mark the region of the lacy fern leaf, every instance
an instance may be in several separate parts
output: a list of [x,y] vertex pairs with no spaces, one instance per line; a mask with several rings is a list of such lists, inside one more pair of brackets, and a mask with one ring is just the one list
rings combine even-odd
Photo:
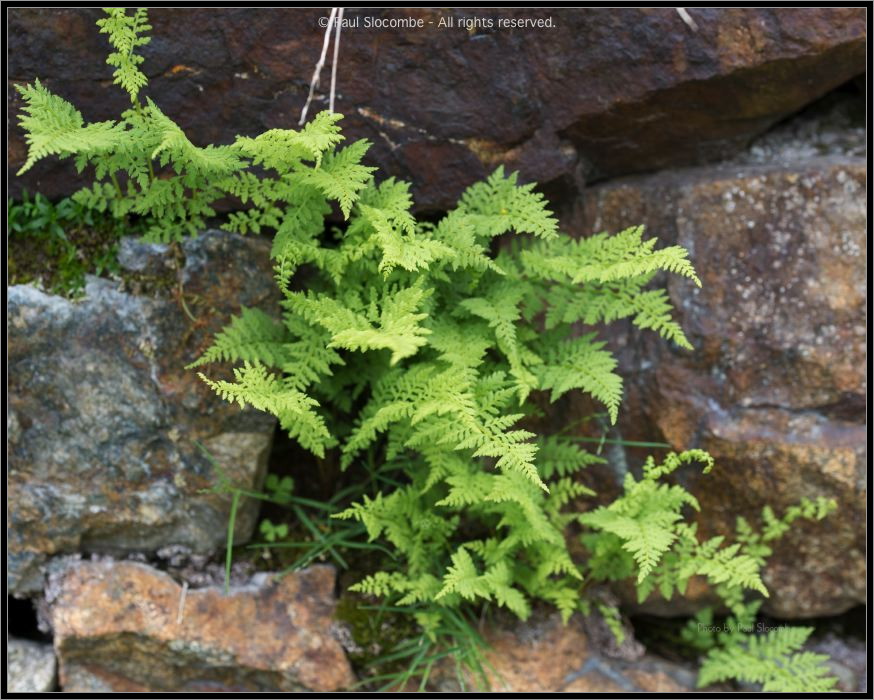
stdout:
[[106,62],[115,68],[112,81],[128,92],[132,103],[136,103],[139,91],[148,84],[147,76],[138,68],[144,61],[143,57],[135,53],[136,49],[149,43],[151,37],[139,36],[153,28],[147,22],[147,11],[144,7],[136,9],[133,15],[128,15],[125,8],[106,8],[107,17],[96,21],[100,32],[108,34],[109,42],[116,51],[109,55]]

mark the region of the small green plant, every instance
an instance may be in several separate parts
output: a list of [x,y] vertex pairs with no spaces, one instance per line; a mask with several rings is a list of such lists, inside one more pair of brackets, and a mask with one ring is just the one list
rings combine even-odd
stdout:
[[834,692],[837,681],[826,664],[829,656],[801,650],[814,628],[782,625],[769,628],[755,620],[761,601],[753,601],[743,606],[735,606],[735,614],[727,618],[722,625],[713,625],[712,609],[706,609],[689,623],[696,628],[686,636],[687,641],[693,638],[704,653],[697,682],[700,687],[727,680],[735,680],[759,685],[764,692]]
[[293,479],[289,476],[279,477],[274,474],[269,474],[265,481],[265,489],[275,503],[284,504],[290,502],[294,486]]
[[77,296],[84,287],[86,274],[103,275],[118,274],[117,249],[119,239],[125,234],[141,230],[140,222],[133,224],[93,210],[70,198],[65,198],[55,203],[38,193],[32,197],[24,191],[20,200],[7,199],[7,232],[9,279],[10,284],[39,283],[49,292],[69,296]]
[[777,517],[768,505],[762,510],[762,530],[755,529],[744,517],[737,518],[735,543],[726,543],[724,535],[701,541],[695,524],[686,521],[681,512],[684,505],[699,511],[697,500],[681,486],[659,482],[684,463],[696,461],[704,464],[706,473],[714,464],[707,452],[692,450],[678,455],[672,453],[659,465],[650,457],[644,466],[642,480],[626,475],[623,494],[609,505],[581,515],[579,521],[593,530],[581,537],[590,555],[585,565],[589,579],[605,581],[635,580],[639,600],[643,602],[656,590],[669,601],[675,593],[683,595],[692,576],[703,576],[731,614],[721,626],[714,623],[715,610],[707,606],[682,630],[683,641],[703,654],[699,677],[699,687],[730,679],[760,684],[765,692],[812,692],[832,690],[836,682],[825,665],[826,656],[798,651],[813,630],[806,627],[778,627],[760,636],[761,626],[755,619],[762,600],[746,600],[746,589],[768,596],[760,573],[772,551],[769,545],[784,535],[798,518],[821,520],[836,508],[836,502],[822,498],[802,501]]
[[272,523],[269,519],[263,519],[258,529],[266,541],[272,543],[287,537],[289,532],[287,524],[283,523],[277,525]]
[[[755,620],[762,600],[745,601],[737,590],[721,581],[715,588],[730,613],[721,626],[714,624],[715,614],[713,608],[704,608],[687,626],[683,633],[684,640],[703,654],[698,682],[701,687],[728,679],[759,684],[764,692],[824,692],[834,690],[837,680],[825,665],[828,656],[800,650],[813,631],[813,627],[785,626],[770,627]],[[772,552],[770,545],[790,530],[793,522],[800,518],[821,520],[836,509],[836,502],[819,497],[815,500],[804,499],[798,504],[787,509],[779,518],[768,505],[762,509],[762,529],[756,530],[742,516],[736,520],[736,547],[762,567]]]
[[[572,389],[583,389],[605,404],[615,422],[622,391],[615,360],[593,333],[573,334],[572,323],[627,318],[687,347],[683,333],[672,320],[664,291],[642,289],[660,269],[696,278],[682,247],[656,248],[639,227],[578,241],[559,235],[541,196],[499,170],[487,181],[469,188],[454,211],[437,224],[417,223],[409,211],[411,201],[406,184],[390,179],[379,185],[368,182],[339,206],[351,217],[347,228],[326,242],[321,236],[327,199],[319,187],[298,185],[301,204],[280,220],[272,252],[285,313],[282,325],[255,309],[244,309],[194,365],[239,360],[235,382],[204,380],[223,397],[275,413],[284,429],[318,457],[338,446],[343,469],[361,463],[363,456],[397,469],[403,475],[397,487],[366,496],[337,516],[363,522],[372,541],[384,536],[405,560],[401,569],[372,575],[356,586],[359,591],[400,596],[399,605],[431,601],[452,609],[464,601],[493,601],[527,618],[532,596],[555,603],[566,617],[579,607],[580,572],[567,552],[562,530],[574,516],[561,511],[573,499],[591,492],[571,479],[573,473],[600,458],[557,436],[539,438],[515,424],[534,408],[528,399],[533,392],[548,392],[553,402]],[[533,237],[492,254],[491,242],[510,231]],[[288,280],[304,264],[310,269],[308,291],[293,291]],[[347,167],[355,168],[363,151],[354,144],[342,152],[356,154]],[[335,139],[328,139],[320,163],[329,162]],[[248,217],[272,217],[274,213],[256,208]],[[287,160],[279,148],[271,163]],[[437,624],[433,614],[422,624]]]

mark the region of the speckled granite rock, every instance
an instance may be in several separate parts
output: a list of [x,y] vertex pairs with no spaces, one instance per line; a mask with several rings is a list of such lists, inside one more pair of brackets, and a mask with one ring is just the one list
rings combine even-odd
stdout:
[[[676,448],[704,447],[716,457],[717,467],[711,474],[681,473],[702,506],[700,528],[703,534],[730,533],[739,514],[755,520],[766,503],[781,511],[805,496],[836,498],[840,510],[823,523],[801,522],[779,543],[763,577],[772,595],[764,609],[779,617],[808,617],[840,613],[865,600],[865,538],[867,439],[865,412],[867,388],[867,264],[866,161],[856,153],[859,139],[850,135],[849,141],[829,140],[818,157],[776,137],[762,147],[775,158],[766,164],[757,156],[746,162],[621,180],[590,190],[585,201],[588,230],[615,230],[640,222],[663,241],[687,246],[704,288],[671,277],[667,284],[681,323],[696,351],[679,351],[645,333],[616,338],[627,383],[620,428],[626,439],[667,441]],[[662,612],[681,613],[687,609],[659,603]]]
[[60,687],[67,692],[114,692],[331,691],[346,688],[356,681],[340,644],[332,635],[335,571],[327,565],[314,566],[273,580],[271,574],[257,574],[248,585],[233,587],[227,596],[218,588],[184,590],[171,577],[144,564],[106,561],[75,564],[56,575],[49,588],[48,601],[58,657]]
[[[186,366],[207,346],[212,336],[243,305],[270,309],[274,294],[267,242],[214,231],[183,243],[180,249],[124,242],[121,259],[128,269],[126,282],[89,278],[84,299],[73,301],[46,294],[30,286],[14,286],[8,289],[7,314],[9,387],[8,438],[8,583],[11,593],[21,595],[42,590],[42,566],[51,555],[80,551],[118,553],[153,550],[170,545],[183,545],[200,552],[211,551],[224,542],[230,497],[201,492],[216,484],[216,469],[195,444],[202,443],[233,482],[247,488],[260,487],[275,423],[272,416],[222,402]],[[254,526],[256,503],[245,503],[238,521],[237,538],[245,541]]]
[[51,645],[17,638],[9,636],[7,640],[6,670],[7,691],[17,693],[41,693],[56,691],[56,676],[57,666],[54,650]]

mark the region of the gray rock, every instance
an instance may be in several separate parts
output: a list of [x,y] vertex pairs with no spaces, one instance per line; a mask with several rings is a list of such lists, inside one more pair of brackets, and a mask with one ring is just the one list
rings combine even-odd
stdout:
[[9,636],[7,640],[7,688],[9,692],[20,693],[34,693],[51,692],[56,690],[56,675],[57,667],[55,654],[51,645],[17,638]]
[[755,140],[747,151],[743,152],[733,159],[731,163],[748,164],[787,165],[826,156],[841,156],[855,158],[865,158],[867,154],[867,143],[865,123],[865,104],[863,96],[855,97],[834,93],[816,103],[799,115]]
[[864,640],[858,639],[841,637],[832,633],[828,633],[824,637],[809,642],[804,649],[829,656],[828,664],[832,672],[838,679],[838,689],[842,692],[852,692],[863,693],[867,692],[867,650]]
[[[217,469],[197,446],[203,444],[233,483],[246,488],[260,488],[275,424],[274,417],[253,410],[244,411],[219,399],[185,366],[197,357],[240,305],[263,307],[269,312],[274,290],[266,241],[213,231],[186,242],[176,251],[127,242],[123,246],[125,267],[144,273],[171,273],[150,297],[126,292],[125,282],[88,278],[84,299],[73,301],[46,294],[30,286],[12,286],[8,291],[9,414],[8,469],[8,582],[11,592],[19,595],[41,590],[44,562],[53,555],[82,551],[121,554],[180,544],[202,554],[224,544],[230,496],[202,492],[217,483]],[[255,521],[257,504],[246,502],[238,518],[236,536],[240,542],[248,538]],[[208,368],[211,375],[226,378],[227,370]],[[183,258],[199,261],[193,272]]]

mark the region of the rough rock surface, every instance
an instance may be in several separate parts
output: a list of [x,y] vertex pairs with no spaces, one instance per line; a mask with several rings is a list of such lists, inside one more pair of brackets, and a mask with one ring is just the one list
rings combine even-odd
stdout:
[[[488,628],[484,635],[491,648],[486,653],[486,670],[490,689],[495,692],[535,693],[554,692],[586,693],[605,692],[690,692],[695,690],[696,675],[691,668],[646,654],[642,646],[629,637],[622,646],[627,652],[618,654],[598,642],[598,634],[592,635],[591,625],[576,615],[564,626],[558,615],[540,612],[528,622],[506,620]],[[437,671],[438,680],[434,689],[443,692],[457,692],[458,684],[452,669],[442,668]],[[475,678],[470,678],[471,687],[479,687]]]
[[[702,504],[702,533],[731,533],[737,515],[755,519],[766,503],[780,512],[803,497],[835,497],[840,511],[821,523],[801,523],[779,543],[764,576],[772,595],[764,609],[779,617],[806,617],[840,613],[865,599],[866,428],[865,411],[867,388],[866,161],[856,133],[843,138],[795,141],[784,132],[775,134],[737,163],[620,180],[589,190],[585,200],[586,230],[617,230],[639,222],[664,241],[688,247],[704,288],[672,277],[668,283],[679,321],[696,349],[692,353],[671,348],[648,334],[630,334],[621,349],[627,390],[621,426],[626,439],[664,439],[676,448],[704,447],[715,456],[718,468],[708,476],[688,474],[688,485]],[[664,612],[681,612],[675,606],[660,607]],[[808,147],[817,142],[815,158]]]
[[[865,70],[865,8],[690,8],[691,27],[674,8],[622,8],[566,9],[347,9],[345,17],[360,24],[343,30],[338,75],[337,110],[345,114],[348,136],[374,141],[370,157],[385,173],[413,181],[417,206],[428,211],[452,206],[462,189],[502,163],[521,170],[523,178],[577,190],[582,181],[708,161],[735,153],[769,126]],[[317,21],[327,10],[280,8],[163,8],[151,10],[152,42],[142,49],[151,83],[147,92],[199,145],[230,142],[237,133],[252,136],[268,128],[296,126],[324,37]],[[126,94],[110,84],[111,68],[104,64],[108,44],[93,23],[102,14],[96,9],[13,8],[9,14],[8,94],[12,114],[22,104],[12,85],[37,78],[81,109],[88,120],[114,119],[126,106]],[[24,187],[53,196],[68,194],[78,184],[70,162],[45,161],[22,178],[11,178],[12,195]],[[386,20],[410,16],[424,21],[423,29],[375,29],[364,26],[368,17]],[[26,159],[21,130],[11,128],[7,166],[12,174]],[[499,28],[499,20],[553,18],[554,28]],[[493,27],[462,28],[460,18],[492,19]],[[439,27],[440,18],[455,17],[453,28]],[[328,85],[330,64],[323,73],[322,90]],[[319,94],[314,109],[325,106],[325,94]]]
[[227,596],[218,588],[186,590],[165,574],[143,564],[126,562],[78,563],[61,573],[49,585],[48,599],[60,668],[60,687],[67,692],[128,692],[313,691],[328,692],[348,687],[355,680],[340,643],[330,635],[334,604],[334,569],[318,565],[273,580],[270,574],[259,574],[248,586],[232,588]]
[[860,639],[828,633],[823,637],[807,644],[804,649],[829,656],[828,664],[832,672],[838,679],[838,689],[842,692],[867,693],[867,649],[864,639]]
[[57,665],[54,651],[51,645],[17,638],[9,636],[7,640],[6,683],[8,692],[19,693],[39,693],[52,692],[56,690],[56,677]]
[[[8,586],[17,595],[42,590],[42,566],[49,556],[66,553],[149,551],[174,544],[200,552],[209,552],[224,543],[230,496],[200,492],[215,485],[220,474],[195,443],[202,443],[234,485],[260,488],[275,424],[274,417],[223,402],[185,366],[199,355],[213,336],[242,305],[269,308],[274,295],[267,242],[214,231],[183,243],[180,257],[164,247],[125,241],[120,258],[130,277],[126,282],[90,278],[83,299],[74,302],[27,286],[9,287],[7,306],[9,380],[8,445]],[[247,539],[255,522],[256,504],[245,502],[237,521],[237,539]],[[141,294],[126,291],[137,286]]]

